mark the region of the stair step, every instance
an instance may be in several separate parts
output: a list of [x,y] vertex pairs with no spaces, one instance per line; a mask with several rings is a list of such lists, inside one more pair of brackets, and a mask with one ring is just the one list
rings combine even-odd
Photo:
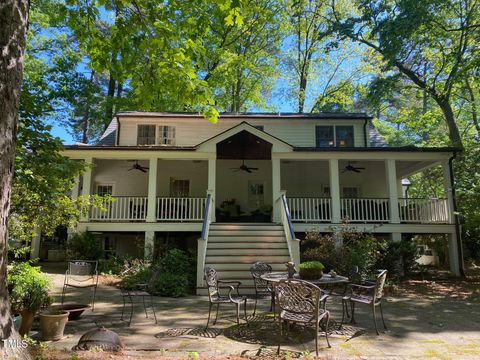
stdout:
[[225,235],[213,235],[209,235],[208,243],[222,242],[239,243],[254,243],[259,242],[276,243],[287,242],[283,234],[274,236],[272,235],[265,236],[239,235],[233,235],[229,236]]
[[247,230],[225,230],[209,230],[209,238],[217,236],[240,237],[261,237],[265,236],[267,237],[271,236],[280,237],[285,235],[283,230]]
[[[234,263],[230,262],[220,263],[206,263],[206,266],[213,268],[220,272],[221,270],[226,272],[231,271],[246,270],[250,271],[250,267],[257,261],[247,262],[243,263],[235,262]],[[279,262],[275,263],[269,262],[268,264],[271,266],[273,271],[286,271],[285,262]]]
[[288,249],[288,245],[287,245],[286,241],[278,242],[272,243],[274,242],[260,242],[255,242],[244,243],[240,242],[209,242],[207,246],[208,250],[215,249],[246,249],[244,248],[253,249]]
[[241,255],[256,256],[260,256],[264,255],[266,256],[277,255],[281,255],[288,256],[288,249],[284,248],[254,248],[256,249],[248,248],[213,248],[207,247],[207,256],[237,256]]
[[283,225],[281,225],[273,223],[211,223],[210,225],[210,229],[225,229],[229,230],[248,229],[277,229],[281,230],[283,229]]
[[205,263],[208,264],[234,263],[248,263],[252,264],[258,261],[262,261],[268,263],[275,262],[279,263],[280,262],[286,262],[290,261],[290,257],[287,255],[271,255],[265,256],[267,255],[261,256],[235,255],[227,256],[223,255],[217,256],[213,256],[207,255]]

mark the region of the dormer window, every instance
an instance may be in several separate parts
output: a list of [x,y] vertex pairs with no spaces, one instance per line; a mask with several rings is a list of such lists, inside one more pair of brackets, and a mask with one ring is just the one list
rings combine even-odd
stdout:
[[158,126],[158,135],[157,144],[160,145],[174,145],[175,143],[175,127],[173,126]]
[[137,130],[137,145],[155,145],[155,139],[156,141],[155,134],[156,126],[154,125],[138,125]]
[[353,126],[325,126],[316,126],[316,147],[354,147],[354,133]]
[[137,145],[175,145],[175,126],[153,125],[148,125],[142,124],[137,126]]

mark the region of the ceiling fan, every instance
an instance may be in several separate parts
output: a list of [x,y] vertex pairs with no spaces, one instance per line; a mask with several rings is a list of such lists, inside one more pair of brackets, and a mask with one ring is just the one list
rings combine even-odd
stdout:
[[137,170],[146,173],[148,169],[149,171],[149,167],[145,167],[139,164],[138,161],[139,160],[127,160],[135,163],[126,171]]
[[235,168],[230,168],[230,169],[235,171],[233,172],[244,171],[248,173],[252,173],[252,170],[260,170],[256,167],[250,167],[246,165],[245,164],[245,160],[242,160],[242,165],[239,166],[241,167]]
[[364,170],[367,168],[363,167],[359,167],[351,165],[350,161],[341,172],[342,173],[344,173],[348,171],[359,173],[362,171],[360,170]]

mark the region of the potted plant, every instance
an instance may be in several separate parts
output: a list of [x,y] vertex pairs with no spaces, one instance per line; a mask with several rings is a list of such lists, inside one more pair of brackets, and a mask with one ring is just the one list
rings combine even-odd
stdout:
[[299,269],[300,279],[311,280],[319,279],[323,276],[323,272],[324,266],[321,262],[317,261],[309,261],[301,263],[300,262]]
[[28,333],[32,325],[35,314],[40,308],[51,305],[52,299],[49,293],[51,282],[47,274],[41,272],[39,267],[32,266],[27,262],[15,262],[9,266],[7,280],[9,287],[9,294],[13,312],[18,313],[22,316],[22,320],[19,330],[20,335],[23,336]]
[[59,340],[63,337],[64,329],[69,317],[69,312],[64,310],[47,310],[47,311],[40,313],[40,322],[41,336],[41,340],[46,341],[55,341]]
[[257,209],[253,211],[252,212],[253,217],[255,222],[269,222],[271,219],[272,210],[272,206],[267,204],[268,205],[263,205],[261,206]]

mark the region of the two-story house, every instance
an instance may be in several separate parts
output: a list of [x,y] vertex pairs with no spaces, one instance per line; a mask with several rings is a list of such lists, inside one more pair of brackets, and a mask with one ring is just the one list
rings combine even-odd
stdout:
[[[74,145],[65,147],[65,154],[74,159],[81,159],[93,165],[80,179],[74,194],[110,194],[117,200],[106,205],[107,211],[94,209],[78,223],[78,231],[88,230],[95,233],[108,253],[138,256],[155,252],[154,247],[166,242],[179,241],[198,248],[198,286],[202,285],[203,266],[207,265],[224,270],[223,277],[242,278],[253,261],[262,260],[274,264],[274,268],[283,269],[285,260],[299,261],[299,245],[295,235],[314,227],[323,232],[331,231],[332,226],[339,226],[344,218],[348,218],[351,226],[375,232],[398,242],[403,234],[441,233],[449,236],[449,262],[453,273],[459,274],[458,238],[454,221],[451,166],[454,148],[387,147],[370,122],[370,118],[362,113],[272,114],[262,113],[222,114],[217,124],[210,123],[199,114],[173,113],[123,112],[116,115],[98,145]],[[446,198],[407,198],[401,179],[435,166],[442,166]]]

